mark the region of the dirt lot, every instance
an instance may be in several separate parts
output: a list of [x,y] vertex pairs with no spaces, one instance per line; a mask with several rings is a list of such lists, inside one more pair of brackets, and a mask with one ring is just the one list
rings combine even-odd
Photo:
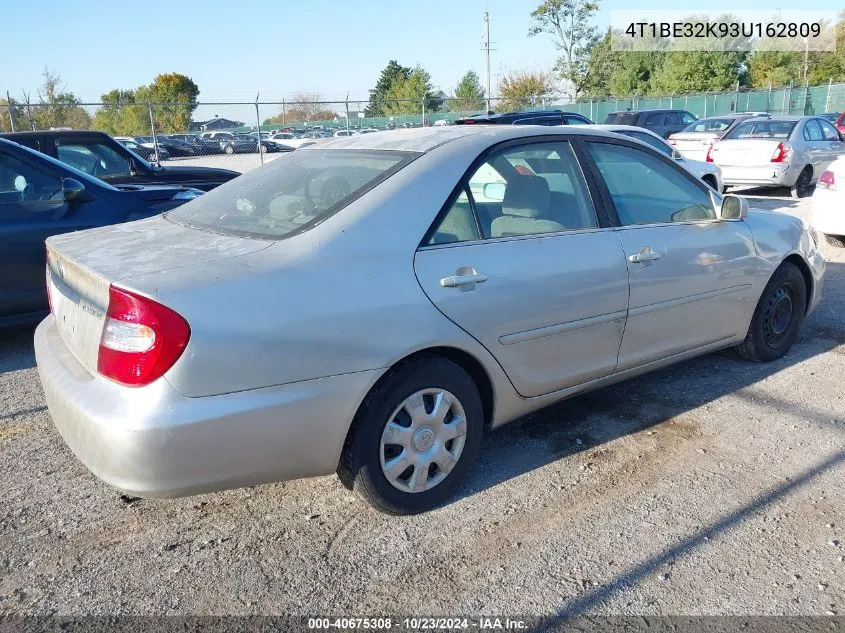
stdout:
[[[275,613],[359,615],[396,614],[726,614],[845,614],[845,317],[845,252],[823,246],[829,261],[825,299],[786,359],[760,366],[714,354],[568,401],[490,434],[472,476],[453,502],[440,510],[412,518],[388,518],[363,505],[331,476],[173,501],[130,500],[99,482],[74,458],[51,426],[34,365],[30,331],[7,332],[0,335],[0,613],[65,614],[228,614]],[[751,205],[805,215],[809,205],[767,195]]]

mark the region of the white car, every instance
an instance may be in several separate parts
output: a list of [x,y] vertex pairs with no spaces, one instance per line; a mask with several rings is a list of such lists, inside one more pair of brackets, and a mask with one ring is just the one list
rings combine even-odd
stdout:
[[621,134],[645,143],[660,152],[672,158],[680,165],[718,192],[722,192],[724,187],[722,180],[721,169],[713,163],[689,159],[685,157],[676,150],[663,138],[647,129],[635,126],[606,124],[590,125],[590,129],[598,129]]
[[818,233],[823,233],[829,244],[840,247],[845,247],[845,156],[837,159],[824,171],[820,175],[812,198],[811,217],[811,225]]
[[314,139],[296,137],[293,133],[285,132],[278,132],[265,139],[265,140],[276,144],[292,148],[297,149],[305,145],[309,145],[314,143]]

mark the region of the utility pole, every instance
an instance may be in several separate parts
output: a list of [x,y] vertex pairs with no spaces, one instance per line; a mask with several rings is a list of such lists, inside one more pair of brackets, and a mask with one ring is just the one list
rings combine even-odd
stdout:
[[809,48],[809,42],[808,38],[804,38],[805,47],[804,64],[804,74],[803,78],[804,80],[805,86],[807,85],[808,71],[809,62],[808,58]]
[[485,53],[485,65],[486,87],[486,93],[487,111],[491,111],[491,82],[490,59],[490,33],[489,28],[490,22],[489,11],[484,11],[484,25],[485,29],[482,41],[482,49]]

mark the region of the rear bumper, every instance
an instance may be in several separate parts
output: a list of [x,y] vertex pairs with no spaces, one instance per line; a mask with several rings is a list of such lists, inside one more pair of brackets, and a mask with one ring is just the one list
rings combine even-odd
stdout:
[[175,497],[335,472],[345,438],[356,409],[379,372],[368,371],[243,392],[191,399],[178,393],[164,378],[142,388],[126,388],[99,376],[92,376],[79,364],[61,339],[51,315],[38,326],[35,335],[36,360],[50,413],[56,427],[72,451],[101,480],[129,494],[145,497]]
[[801,170],[800,166],[780,165],[774,163],[770,165],[758,166],[730,166],[720,165],[723,183],[729,185],[785,186],[790,187],[794,185]]
[[817,188],[812,198],[811,215],[811,224],[816,231],[826,234],[840,236],[845,235],[845,203],[841,194],[837,196],[839,192],[826,190]]

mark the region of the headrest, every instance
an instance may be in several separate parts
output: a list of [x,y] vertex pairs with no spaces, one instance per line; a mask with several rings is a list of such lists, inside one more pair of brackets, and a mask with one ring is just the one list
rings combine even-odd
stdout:
[[550,191],[547,181],[540,176],[532,175],[519,175],[508,182],[503,200],[502,213],[506,215],[534,218],[542,217],[547,214],[550,204]]

